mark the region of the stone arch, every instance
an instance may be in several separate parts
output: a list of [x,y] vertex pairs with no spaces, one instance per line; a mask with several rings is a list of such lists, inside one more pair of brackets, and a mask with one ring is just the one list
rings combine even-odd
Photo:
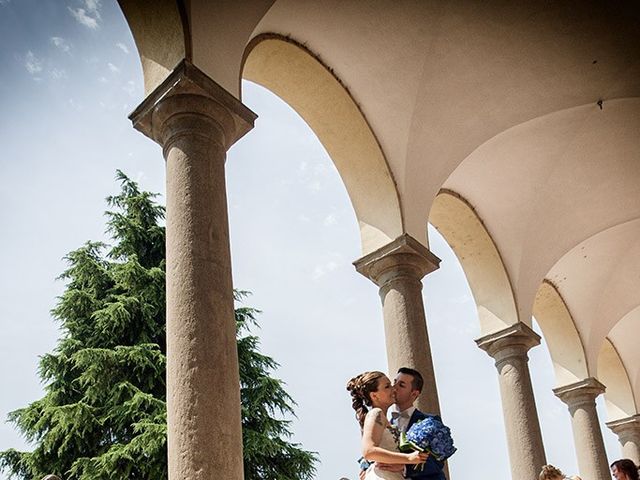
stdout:
[[598,358],[597,374],[600,381],[607,387],[604,395],[607,413],[607,421],[613,421],[628,417],[635,415],[637,411],[630,381],[627,371],[618,352],[612,342],[607,338],[603,343]]
[[331,157],[344,183],[355,211],[360,229],[363,255],[367,254],[397,238],[403,233],[403,222],[400,201],[394,180],[382,150],[366,119],[347,89],[343,86],[330,69],[307,49],[289,39],[274,35],[259,35],[247,47],[242,73],[243,77],[268,89],[284,100],[307,122]]
[[[434,201],[429,216],[429,221],[443,236],[458,258],[467,278],[477,306],[482,336],[501,330],[519,321],[515,299],[509,278],[496,245],[474,208],[461,196],[450,190],[441,190]],[[530,320],[526,322],[530,327]]]
[[584,379],[589,377],[585,353],[581,339],[572,317],[562,297],[555,286],[549,280],[544,280],[541,284],[536,295],[533,308],[533,313],[543,333],[553,363],[556,380],[556,386],[564,386]]
[[177,2],[173,0],[159,0],[151,2],[135,0],[118,0],[133,36],[140,58],[143,70],[145,94],[149,94],[161,83],[183,58],[191,60],[190,35],[183,2]]

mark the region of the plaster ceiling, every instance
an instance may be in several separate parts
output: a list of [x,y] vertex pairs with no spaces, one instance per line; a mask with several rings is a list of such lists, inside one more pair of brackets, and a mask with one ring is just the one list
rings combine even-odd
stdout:
[[[433,200],[442,188],[458,193],[474,208],[499,251],[512,284],[520,318],[530,318],[537,290],[545,277],[554,282],[567,305],[584,344],[586,360],[594,365],[606,336],[633,307],[640,304],[640,289],[636,289],[640,264],[635,246],[640,215],[640,31],[637,12],[626,11],[622,3],[617,11],[597,2],[305,2],[277,0],[253,33],[275,33],[295,39],[319,57],[350,91],[377,137],[396,182],[402,205],[405,231],[421,239]],[[631,336],[619,335],[612,341],[621,352],[631,349]],[[632,378],[638,375],[635,361],[625,363]]]
[[530,318],[538,288],[546,277],[554,283],[568,308],[585,347],[587,362],[595,363],[607,335],[620,355],[637,392],[640,387],[640,364],[630,339],[638,337],[637,310],[640,300],[638,291],[640,195],[640,27],[638,2],[563,1],[485,1],[481,2],[421,0],[403,2],[318,0],[258,0],[209,2],[193,0],[187,3],[193,63],[236,96],[247,44],[263,33],[292,39],[326,66],[351,95],[379,145],[399,194],[403,231],[426,243],[426,223],[435,198],[443,188],[460,196],[476,212],[502,259],[520,318]]

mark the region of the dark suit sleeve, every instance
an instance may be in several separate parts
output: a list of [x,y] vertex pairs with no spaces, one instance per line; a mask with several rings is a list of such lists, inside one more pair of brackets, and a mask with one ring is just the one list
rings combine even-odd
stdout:
[[[446,480],[446,478],[443,471],[444,463],[437,460],[432,456],[429,456],[427,461],[426,461],[422,470],[416,470],[414,465],[407,465],[406,473],[406,477],[415,480]],[[428,415],[416,409],[409,422],[408,427],[409,428],[416,422],[431,416],[436,418],[441,421],[440,417],[436,415]]]

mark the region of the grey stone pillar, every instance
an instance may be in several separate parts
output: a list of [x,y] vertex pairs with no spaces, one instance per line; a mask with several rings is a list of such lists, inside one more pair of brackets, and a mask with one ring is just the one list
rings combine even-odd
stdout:
[[405,233],[392,242],[354,262],[357,271],[374,282],[378,286],[383,308],[385,336],[389,370],[392,375],[402,366],[415,368],[423,375],[425,383],[423,393],[417,402],[417,407],[426,412],[439,414],[440,410],[422,296],[422,278],[439,267],[440,260],[424,246]]
[[606,424],[618,437],[621,447],[622,458],[627,458],[633,460],[636,465],[640,464],[640,415],[638,414],[614,421],[608,422]]
[[598,419],[595,401],[596,397],[605,392],[605,386],[592,377],[569,385],[556,388],[552,391],[567,405],[571,416],[575,447],[580,475],[585,479],[602,480],[610,479],[610,475],[603,438]]
[[187,61],[182,61],[161,85],[149,95],[131,115],[134,127],[160,144],[166,161],[167,178],[167,384],[169,480],[206,480],[220,478],[239,480],[243,478],[239,379],[236,343],[225,178],[226,152],[233,143],[252,128],[256,116],[224,89]]
[[478,347],[485,351],[494,359],[499,376],[499,382],[509,455],[512,476],[513,480],[528,480],[537,478],[542,466],[546,464],[546,459],[528,365],[528,350],[540,343],[540,337],[530,328],[521,322],[500,331],[487,335],[476,340]]

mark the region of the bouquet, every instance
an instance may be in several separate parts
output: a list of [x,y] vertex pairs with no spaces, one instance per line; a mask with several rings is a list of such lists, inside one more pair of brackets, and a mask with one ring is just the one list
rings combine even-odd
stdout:
[[407,432],[402,434],[399,447],[400,451],[409,452],[414,451],[427,452],[439,461],[443,461],[453,455],[457,449],[453,445],[453,441],[449,428],[443,424],[439,418],[434,416],[430,416],[415,423],[409,428]]

